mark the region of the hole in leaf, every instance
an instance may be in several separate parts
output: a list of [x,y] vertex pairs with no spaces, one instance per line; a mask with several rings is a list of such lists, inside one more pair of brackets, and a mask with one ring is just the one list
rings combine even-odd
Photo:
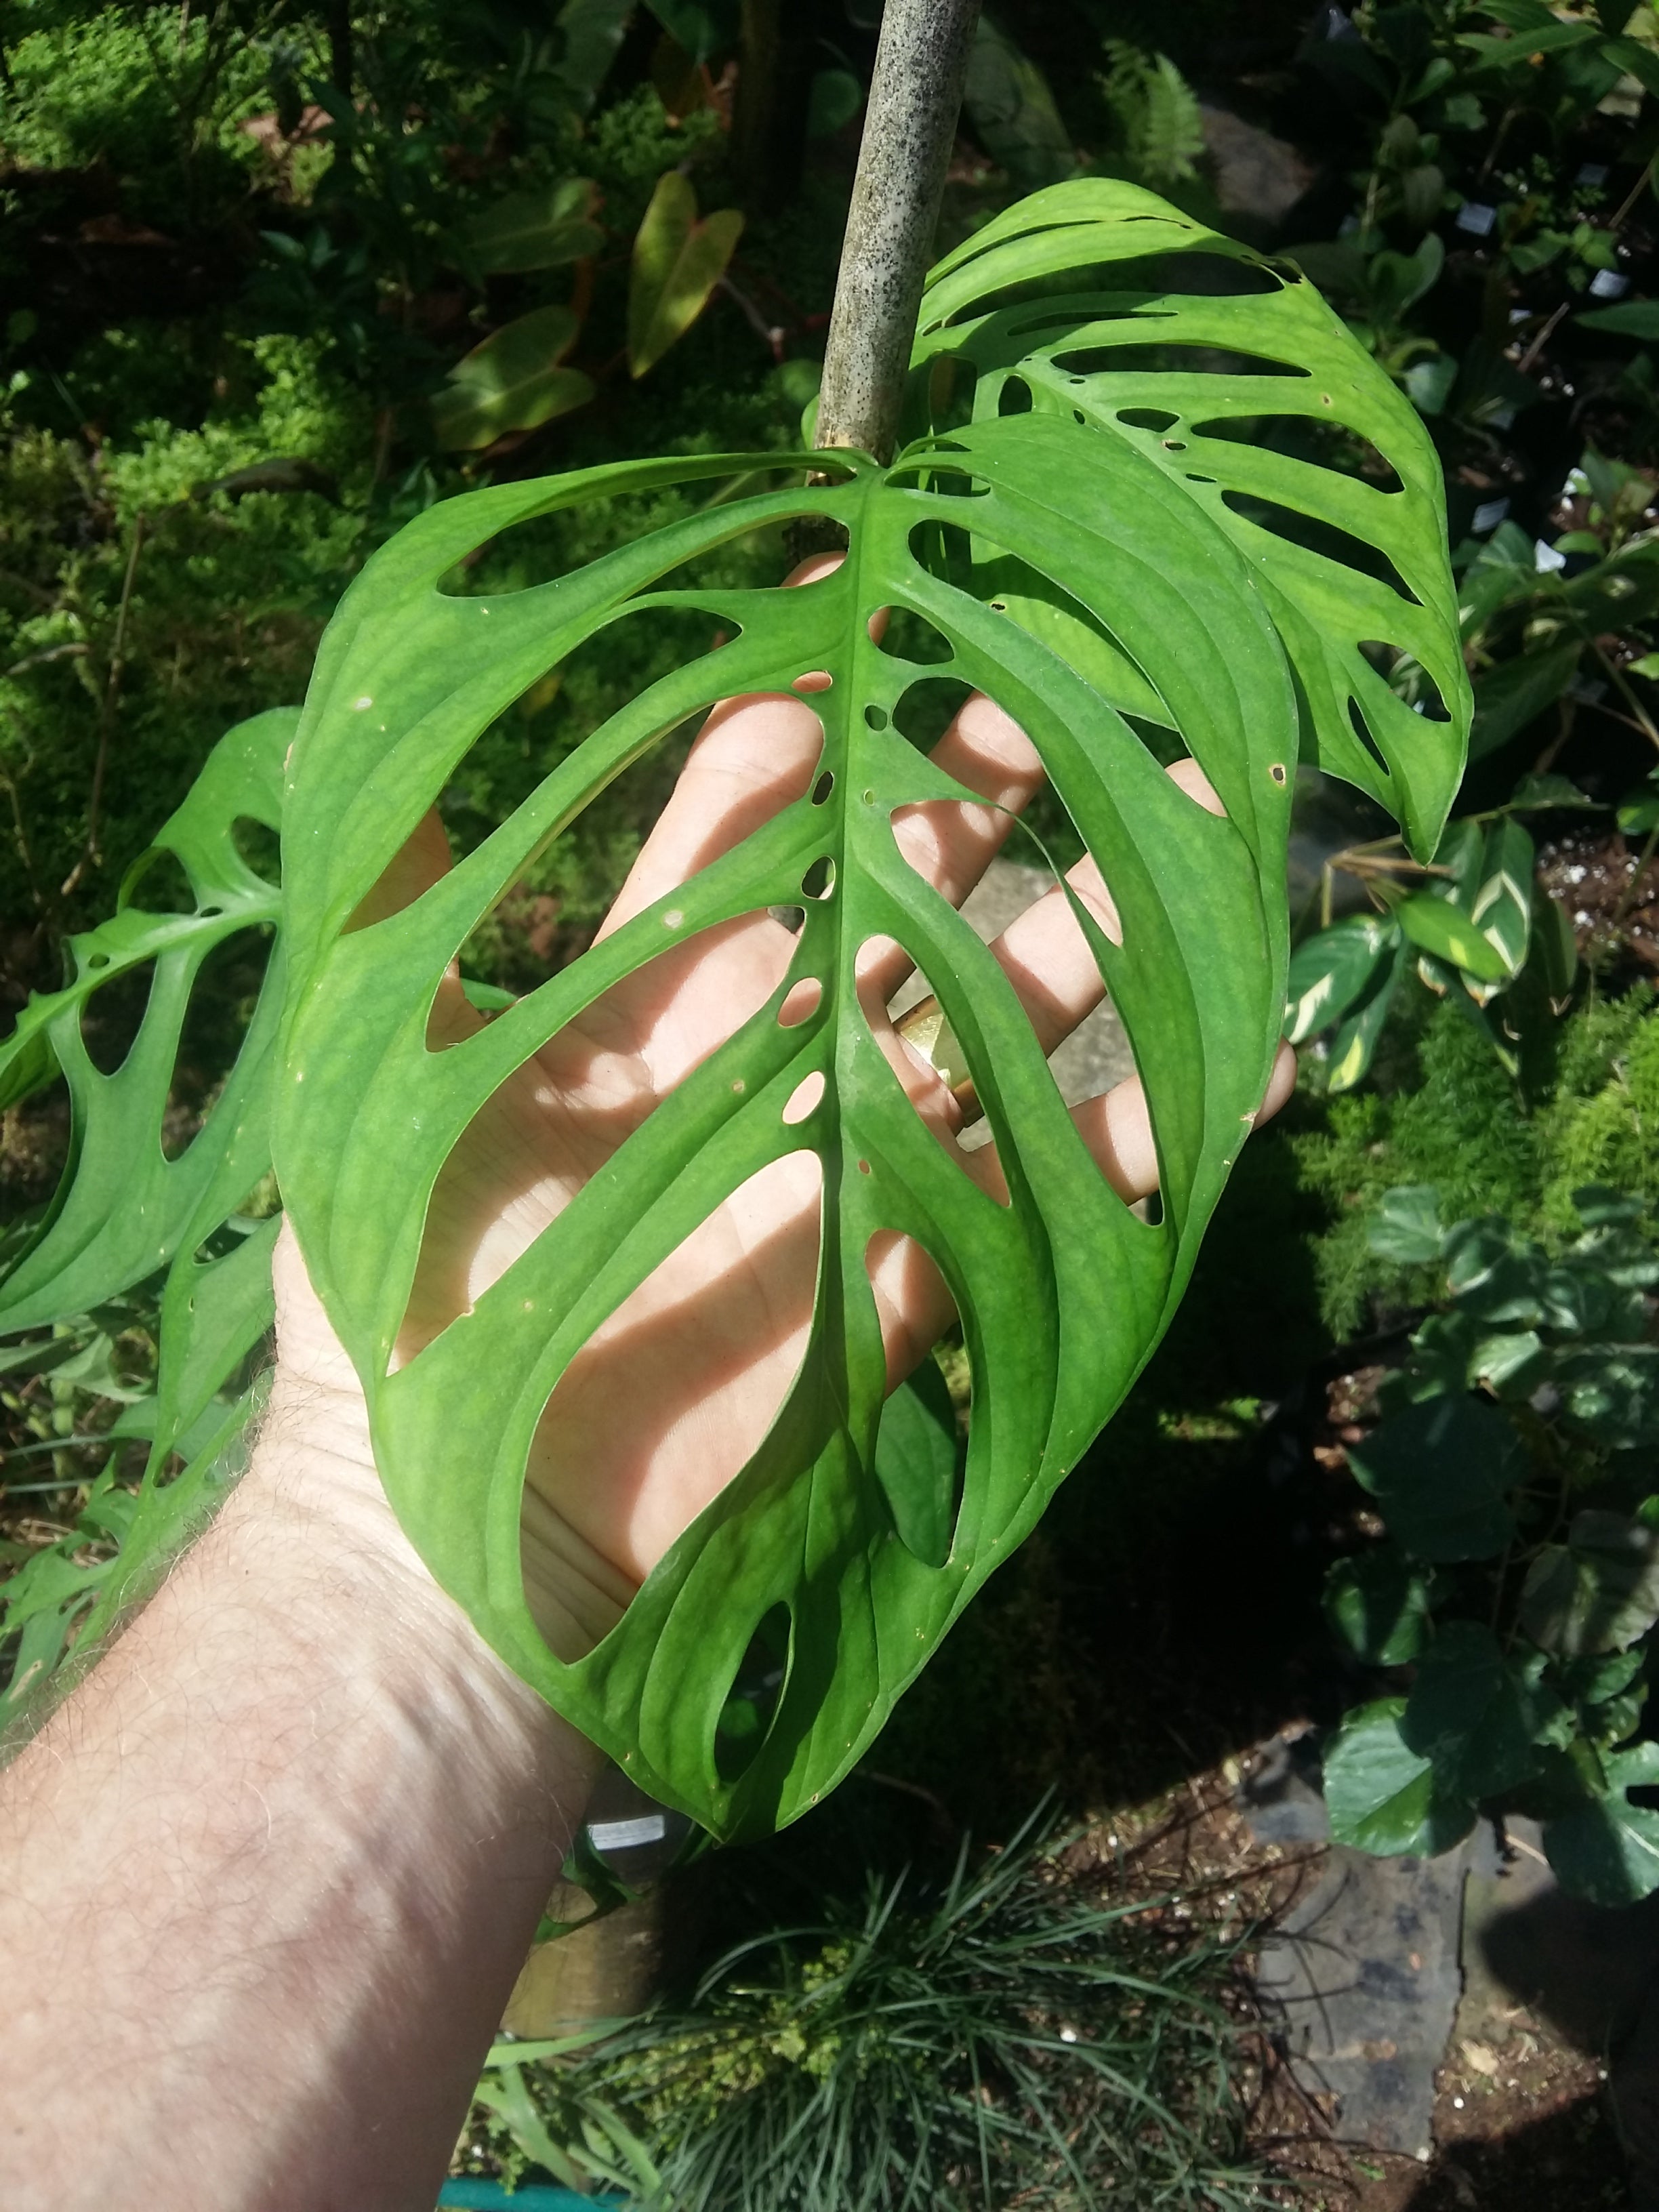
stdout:
[[161,1136],[162,1152],[170,1161],[184,1154],[210,1116],[221,1076],[238,1055],[263,991],[275,935],[271,926],[259,923],[234,932],[211,948],[196,971],[182,1022]]
[[1067,269],[987,292],[960,307],[950,319],[957,323],[994,312],[1062,299],[1069,310],[1021,320],[1011,328],[1010,337],[1018,339],[1058,325],[1057,336],[1076,323],[1075,301],[1081,295],[1094,295],[1102,301],[1093,318],[1100,321],[1143,301],[1150,304],[1170,295],[1197,297],[1264,296],[1282,289],[1281,282],[1265,264],[1201,250],[1169,252]]
[[830,672],[824,671],[806,672],[793,680],[791,689],[798,693],[809,694],[827,690],[832,687],[834,679]]
[[908,686],[893,708],[893,726],[923,754],[930,752],[972,694],[973,687],[958,678],[924,678]]
[[1383,584],[1413,605],[1421,604],[1387,555],[1352,534],[1320,519],[1251,495],[1224,489],[1221,495],[1223,502],[1243,519],[1279,538]]
[[[736,489],[735,480],[702,477],[677,486],[659,485],[647,491],[590,495],[574,506],[510,524],[459,560],[439,581],[439,591],[450,599],[502,597],[570,574],[593,560],[701,511],[723,489]],[[768,471],[763,481],[751,479],[727,505],[733,534],[722,544],[657,576],[644,589],[775,585],[781,570],[780,557],[787,518],[771,519],[745,532],[742,526],[744,501],[785,487],[790,472]],[[819,465],[830,476],[845,478],[832,459]]]
[[930,367],[928,386],[928,418],[935,434],[968,427],[973,420],[973,404],[978,374],[977,365],[965,355],[936,354]]
[[802,880],[801,890],[806,897],[820,900],[826,899],[833,894],[836,880],[836,866],[833,858],[828,855],[822,855],[811,863]]
[[822,980],[814,975],[800,978],[790,989],[779,1010],[778,1019],[780,1025],[787,1028],[798,1026],[810,1019],[822,1002],[823,989]]
[[[960,1513],[967,1443],[946,1378],[931,1354],[890,1389],[883,1407],[874,1455],[874,1470],[901,1541],[921,1564],[938,1569],[947,1564]],[[954,1303],[933,1261],[919,1244],[890,1231],[876,1231],[866,1244],[866,1266],[880,1310],[925,1311],[931,1329],[947,1311],[951,1329],[959,1327]]]
[[[687,1516],[702,1510],[757,1454],[761,1455],[803,1364],[811,1328],[820,1249],[822,1170],[817,1152],[796,1149],[752,1175],[657,1264],[594,1329],[561,1375],[545,1405],[529,1455],[522,1559],[532,1608],[543,1570],[537,1554],[550,1511],[616,1569],[623,1596],[678,1536]],[[605,1295],[604,1269],[630,1224],[612,1207],[595,1230],[594,1264],[577,1288]],[[562,1194],[544,1190],[514,1210],[510,1241],[520,1250],[534,1236],[536,1212],[550,1220],[562,1207]],[[411,1308],[410,1337],[430,1333],[438,1312]],[[468,1285],[461,1279],[447,1285],[444,1304],[453,1312]],[[660,1476],[672,1465],[677,1480],[665,1488]],[[653,1377],[651,1390],[638,1388],[641,1374]]]
[[1403,491],[1403,482],[1392,464],[1371,441],[1336,424],[1313,421],[1304,415],[1264,415],[1213,418],[1192,425],[1192,435],[1220,441],[1266,447],[1358,478],[1373,488],[1390,494]]
[[943,1013],[942,1003],[927,975],[891,937],[869,938],[860,951],[860,1000],[868,1011],[878,998],[885,1003],[886,1018],[872,1014],[874,1030],[909,1100],[925,1127],[965,1175],[969,1172],[966,1154],[988,1139],[988,1128],[975,1118],[963,1129],[964,1120],[975,1115],[971,1073],[963,1048]]
[[1163,698],[1146,672],[1097,614],[1056,581],[1019,557],[996,553],[981,560],[975,573],[975,590],[998,595],[989,603],[1012,611],[1018,622],[1121,712],[1170,720]]
[[274,887],[281,886],[281,845],[279,833],[268,824],[252,817],[237,816],[232,823],[232,839],[240,855],[251,872]]
[[826,1085],[825,1077],[822,1070],[815,1070],[804,1078],[785,1105],[781,1119],[787,1126],[796,1126],[807,1119],[816,1109],[823,1099]]
[[920,665],[938,665],[954,660],[954,650],[947,638],[932,623],[907,607],[894,607],[882,635],[876,641],[880,651],[892,658]]
[[762,1749],[787,1680],[792,1650],[793,1620],[787,1606],[779,1601],[763,1617],[739,1662],[716,1725],[714,1761],[722,1781],[730,1785],[741,1779]]
[[811,804],[816,806],[822,805],[827,802],[834,790],[835,778],[834,772],[827,769],[821,774],[814,786],[811,794]]
[[1185,375],[1308,377],[1307,368],[1268,357],[1223,348],[1171,343],[1127,343],[1081,348],[1052,357],[1054,368],[1063,374],[1080,376],[1181,374]]
[[1364,711],[1358,699],[1351,696],[1348,702],[1349,719],[1356,737],[1380,769],[1386,775],[1389,771],[1387,761],[1373,735]]
[[909,532],[908,545],[913,558],[925,572],[968,589],[973,572],[972,536],[959,526],[931,520],[919,524]]
[[1117,410],[1116,419],[1121,422],[1130,427],[1144,428],[1152,432],[1161,434],[1175,427],[1181,418],[1175,414],[1163,410],[1143,408],[1128,408]]
[[965,471],[932,462],[896,471],[889,479],[894,489],[921,490],[938,497],[964,499],[983,498],[989,495],[989,486],[984,481]]
[[887,710],[879,705],[869,704],[865,707],[865,719],[869,727],[878,731],[887,728],[890,718]]
[[1029,383],[1023,378],[1012,375],[1006,378],[1000,389],[998,396],[998,414],[1000,418],[1030,413],[1033,407],[1033,395]]
[[130,887],[130,903],[143,911],[154,914],[193,915],[198,912],[198,897],[179,855],[166,848],[157,848],[142,858],[135,869]]
[[80,1016],[81,1036],[88,1057],[95,1070],[107,1077],[116,1074],[127,1060],[142,1029],[151,996],[156,963],[150,957],[118,973],[91,992],[82,1003]]
[[[789,933],[762,914],[700,931],[645,962],[536,1048],[526,1027],[525,1060],[479,1109],[435,1176],[415,1280],[399,1339],[399,1360],[405,1359],[458,1315],[469,1310],[512,1263],[520,1248],[560,1212],[570,1195],[574,1159],[591,1169],[621,1147],[691,1073],[766,1006],[781,983],[797,945]],[[452,992],[444,992],[428,1028],[428,1049],[460,1048],[488,1026]],[[677,1004],[676,981],[692,965],[718,1014],[716,1024],[688,1024]]]

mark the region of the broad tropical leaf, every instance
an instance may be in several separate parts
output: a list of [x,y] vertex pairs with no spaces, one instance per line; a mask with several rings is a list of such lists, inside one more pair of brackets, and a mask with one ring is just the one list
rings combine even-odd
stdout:
[[[1285,1005],[1284,854],[1298,708],[1308,635],[1349,571],[1309,553],[1269,583],[1281,543],[1194,493],[1141,436],[1086,420],[1069,404],[921,433],[888,469],[848,453],[816,457],[830,480],[716,502],[544,585],[471,599],[444,588],[456,565],[515,523],[629,494],[791,465],[789,456],[699,457],[597,469],[448,501],[411,524],[354,584],[325,644],[294,757],[284,820],[290,981],[276,1165],[309,1267],[368,1392],[380,1466],[396,1510],[428,1563],[506,1659],[651,1790],[726,1835],[792,1819],[845,1773],[972,1592],[1029,1528],[1158,1340],[1264,1088]],[[823,1167],[817,1316],[806,1358],[761,1449],[659,1563],[611,1634],[571,1663],[547,1649],[525,1600],[519,1522],[527,1453],[550,1393],[592,1334],[714,1209],[766,1165],[806,1147]],[[906,804],[967,795],[902,734],[903,701],[941,669],[995,697],[1029,732],[1119,907],[1121,945],[1082,918],[1146,1085],[1162,1171],[1162,1219],[1139,1219],[1093,1166],[1004,972],[966,923],[901,857],[890,822]],[[672,1091],[538,1239],[436,1338],[392,1370],[432,1189],[458,1139],[503,1082],[573,1018],[670,942],[775,905],[805,911],[792,968],[773,999]],[[785,690],[813,671],[824,750],[812,790],[457,1047],[428,1048],[428,1009],[470,934],[525,867],[621,770],[724,695]],[[350,921],[482,732],[545,673],[627,613],[689,609],[708,618],[712,646],[652,684],[586,738],[489,841],[401,911],[355,929]],[[858,1006],[853,963],[870,937],[897,939],[937,990],[999,1146],[1012,1203],[983,1197],[915,1115]],[[939,1263],[960,1310],[974,1392],[966,1460],[958,1474],[924,1403],[882,1417],[885,1374],[865,1249],[884,1229],[912,1235]],[[1329,503],[1375,533],[1425,593],[1397,638],[1459,700],[1452,613],[1427,490],[1387,495],[1332,475]],[[843,526],[849,552],[834,574],[793,591],[665,586],[660,580],[741,535],[806,512]],[[1304,288],[1275,280],[1291,340],[1328,368],[1334,416],[1395,441],[1389,393]],[[1048,209],[1079,211],[1066,315],[1090,333],[1121,301],[1079,292],[1101,253],[1094,185],[1039,198],[1028,257],[1004,220],[992,246],[1064,275]],[[1457,772],[1458,734],[1405,711],[1389,787],[1432,843]],[[721,1733],[754,1641],[773,1637],[781,1687],[736,1759]],[[1116,705],[1180,735],[1227,808],[1219,818],[1188,799]],[[803,978],[822,986],[815,1011],[786,1028],[779,1007]],[[1136,193],[1140,222],[1187,241],[1193,227]],[[1008,377],[1060,375],[1045,352],[1025,363],[1004,328]],[[791,1125],[781,1109],[809,1076],[825,1080],[818,1105]],[[1240,380],[1215,380],[1204,412],[1239,411]],[[908,658],[904,623],[932,627],[933,656]],[[1042,342],[1064,356],[1057,307],[1043,303]],[[1120,376],[1114,405],[1164,386]],[[924,341],[915,405],[927,404],[933,339]],[[1386,636],[1364,612],[1343,634]],[[942,319],[956,263],[933,286]]]
[[723,209],[699,220],[695,188],[678,171],[670,170],[661,177],[635,237],[630,276],[628,346],[631,374],[636,379],[645,374],[699,316],[731,259],[744,222],[740,211]]
[[580,331],[579,319],[568,307],[554,306],[536,310],[504,326],[474,349],[450,373],[447,386],[432,399],[433,418],[440,444],[449,451],[477,451],[509,432],[531,429],[587,403],[595,389],[588,376],[561,364]]
[[[1294,267],[1268,262],[1133,185],[1087,179],[1035,194],[976,232],[936,270],[922,301],[916,359],[933,366],[913,427],[943,426],[968,405],[977,422],[1026,408],[1092,426],[1136,450],[1159,471],[1161,497],[1189,501],[1243,552],[1296,675],[1304,756],[1371,793],[1395,816],[1420,859],[1429,858],[1459,780],[1469,721],[1469,688],[1456,638],[1440,464],[1414,410]],[[1437,686],[1449,729],[1396,696],[1376,664],[1378,646],[1410,656]],[[1129,713],[1148,714],[1137,690],[1108,693]],[[1345,448],[1377,479],[1340,467]]]
[[480,276],[537,271],[600,252],[605,235],[589,218],[598,190],[590,179],[571,177],[545,189],[510,193],[468,224],[457,240],[457,251]]

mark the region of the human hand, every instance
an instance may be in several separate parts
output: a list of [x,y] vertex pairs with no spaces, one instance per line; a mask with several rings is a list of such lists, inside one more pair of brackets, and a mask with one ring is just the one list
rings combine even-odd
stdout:
[[[819,1237],[818,1162],[805,1150],[774,1163],[723,1203],[603,1324],[565,1370],[539,1425],[526,1473],[522,1547],[526,1595],[542,1632],[562,1658],[577,1658],[612,1626],[653,1565],[759,1446],[800,1363],[810,1331]],[[396,1363],[410,1359],[497,1279],[670,1091],[774,995],[796,949],[789,929],[762,913],[713,927],[659,955],[606,992],[520,1068],[469,1127],[437,1181]],[[711,712],[673,793],[599,933],[606,936],[734,845],[807,789],[817,768],[822,729],[805,697],[787,694],[727,701]],[[900,848],[931,885],[959,906],[1044,778],[1036,749],[1000,708],[974,696],[933,749],[933,761],[983,802],[913,805],[894,817]],[[1019,917],[992,947],[1048,1052],[1074,1030],[1104,995],[1098,968],[1063,892],[1054,889]],[[859,968],[862,1011],[920,1115],[975,1182],[1006,1196],[994,1147],[959,1148],[963,1110],[945,1083],[896,1032],[886,1009],[912,970],[902,950],[886,939],[865,946]],[[278,1251],[279,1377],[366,1447],[367,1419],[358,1388],[290,1242]],[[955,1314],[941,1276],[921,1248],[895,1233],[871,1255],[890,1386],[916,1364]],[[1105,1176],[1126,1200],[1156,1188],[1157,1161],[1142,1086],[1133,1079],[1074,1109],[1074,1120]],[[405,905],[448,866],[447,842],[434,814],[375,894],[376,915]],[[459,1042],[484,1024],[451,973],[433,1010],[434,1044]],[[1093,861],[1085,859],[1068,880],[1109,935],[1117,918]],[[1271,1115],[1290,1091],[1295,1060],[1282,1048],[1261,1114]],[[1194,762],[1170,771],[1199,803],[1222,811]],[[833,555],[806,562],[790,580],[805,586],[836,563]]]

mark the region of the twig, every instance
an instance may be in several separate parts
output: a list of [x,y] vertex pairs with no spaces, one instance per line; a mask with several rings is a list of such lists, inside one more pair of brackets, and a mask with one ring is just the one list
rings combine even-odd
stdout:
[[1569,310],[1570,302],[1564,302],[1551,315],[1540,330],[1516,365],[1517,374],[1524,374],[1528,371],[1540,353]]
[[955,135],[978,0],[888,0],[882,25],[829,333],[817,420],[819,446],[857,447],[885,462],[893,452],[916,319]]
[[88,801],[87,836],[82,852],[60,890],[65,898],[72,894],[88,867],[100,859],[98,839],[102,795],[109,744],[123,668],[126,627],[137,560],[144,538],[145,516],[142,511],[135,517],[100,719],[97,749]]
[[1653,157],[1650,157],[1640,172],[1630,191],[1611,220],[1609,227],[1613,231],[1620,229],[1631,213],[1637,201],[1650,182],[1653,170]]

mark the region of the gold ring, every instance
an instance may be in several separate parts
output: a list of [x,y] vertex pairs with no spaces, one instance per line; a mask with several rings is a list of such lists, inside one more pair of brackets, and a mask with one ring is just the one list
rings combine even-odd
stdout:
[[937,997],[930,994],[895,1022],[896,1033],[943,1083],[960,1107],[964,1129],[984,1117],[971,1078],[967,1057]]

